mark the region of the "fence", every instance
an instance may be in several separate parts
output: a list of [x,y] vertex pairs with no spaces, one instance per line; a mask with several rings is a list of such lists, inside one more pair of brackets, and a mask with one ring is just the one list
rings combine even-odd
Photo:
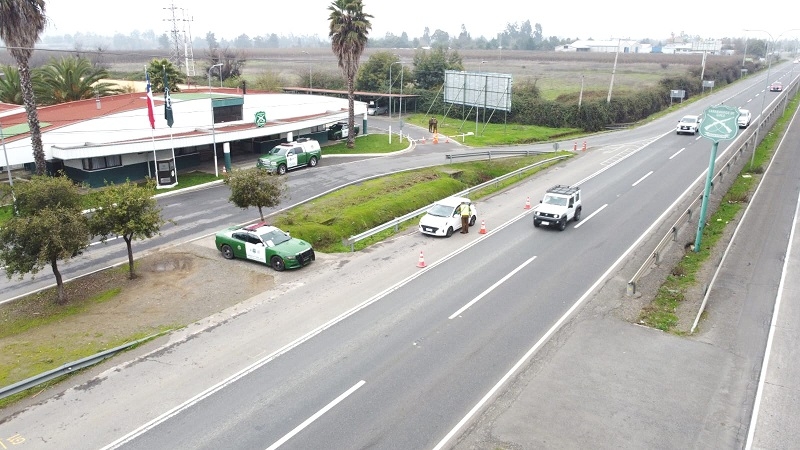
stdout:
[[490,161],[493,156],[505,156],[514,155],[518,156],[523,155],[527,156],[548,153],[552,153],[552,151],[517,150],[491,150],[487,151],[469,152],[455,154],[446,154],[445,157],[451,164],[453,159],[480,156],[487,156]]

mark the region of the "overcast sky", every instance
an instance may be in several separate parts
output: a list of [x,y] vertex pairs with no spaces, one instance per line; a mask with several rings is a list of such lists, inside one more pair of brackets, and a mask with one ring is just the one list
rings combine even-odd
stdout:
[[[462,23],[473,38],[483,36],[490,39],[506,28],[507,23],[520,23],[530,20],[532,26],[540,23],[545,37],[609,39],[623,38],[663,40],[683,32],[705,38],[738,37],[769,38],[768,34],[761,32],[745,33],[744,29],[764,29],[776,39],[780,37],[800,38],[800,30],[787,31],[800,26],[797,13],[800,8],[793,0],[768,1],[763,3],[740,0],[716,2],[705,0],[682,0],[659,2],[624,0],[573,0],[567,1],[483,0],[450,1],[412,0],[363,0],[364,11],[374,16],[370,36],[380,38],[388,32],[398,35],[405,31],[411,39],[422,36],[426,26],[431,34],[438,28],[454,36],[460,34]],[[280,35],[317,35],[327,40],[329,0],[230,0],[226,1],[196,0],[138,0],[127,2],[91,0],[47,0],[46,12],[51,22],[45,33],[56,35],[92,32],[99,35],[128,34],[134,30],[144,31],[153,30],[159,35],[170,30],[171,9],[174,5],[177,18],[191,18],[190,30],[193,37],[202,37],[211,30],[217,38],[232,40],[243,33],[252,38],[273,33]]]

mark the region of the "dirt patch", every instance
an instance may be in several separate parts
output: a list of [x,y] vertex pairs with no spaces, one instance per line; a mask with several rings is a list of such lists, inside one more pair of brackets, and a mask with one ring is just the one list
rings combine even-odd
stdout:
[[[192,244],[187,244],[168,251],[159,252],[136,261],[136,279],[128,279],[128,264],[81,278],[67,284],[68,303],[57,306],[55,290],[49,290],[31,297],[0,306],[0,326],[7,330],[21,320],[41,320],[38,325],[0,337],[0,385],[4,386],[63,364],[163,330],[182,327],[215,313],[271,288],[275,283],[268,267],[245,261],[228,261],[223,259],[215,249]],[[49,276],[45,271],[40,276]]]

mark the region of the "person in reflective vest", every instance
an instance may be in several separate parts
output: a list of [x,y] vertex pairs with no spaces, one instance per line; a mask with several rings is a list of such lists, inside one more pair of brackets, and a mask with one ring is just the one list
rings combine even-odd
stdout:
[[461,216],[462,228],[460,234],[464,234],[468,233],[470,214],[470,205],[466,202],[462,202],[460,206],[460,212]]

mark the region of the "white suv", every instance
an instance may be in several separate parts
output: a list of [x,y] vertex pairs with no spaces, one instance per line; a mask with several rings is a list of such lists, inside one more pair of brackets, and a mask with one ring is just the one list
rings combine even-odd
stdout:
[[695,115],[686,115],[679,121],[676,130],[677,134],[689,133],[695,135],[698,131],[701,120],[701,116]]
[[547,190],[538,207],[534,210],[533,221],[533,225],[538,228],[542,225],[549,226],[555,226],[562,231],[566,228],[568,220],[580,221],[582,208],[581,195],[581,189],[577,186],[557,185]]

